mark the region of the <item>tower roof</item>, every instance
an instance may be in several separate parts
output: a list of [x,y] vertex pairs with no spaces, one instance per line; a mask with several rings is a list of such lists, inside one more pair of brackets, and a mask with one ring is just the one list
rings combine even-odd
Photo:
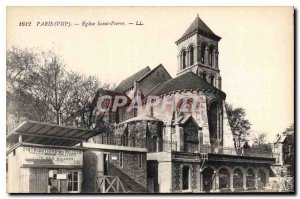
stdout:
[[219,41],[222,38],[218,36],[200,19],[200,18],[197,14],[197,17],[195,19],[182,36],[176,42],[176,44],[180,42],[186,38],[187,37],[197,32],[201,33],[203,35]]

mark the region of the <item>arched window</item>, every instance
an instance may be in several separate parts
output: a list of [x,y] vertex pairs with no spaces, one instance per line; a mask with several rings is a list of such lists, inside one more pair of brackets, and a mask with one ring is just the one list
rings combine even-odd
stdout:
[[186,67],[186,53],[185,49],[182,53],[181,57],[182,59],[182,69],[185,69]]
[[190,60],[190,65],[193,65],[194,63],[194,48],[192,45],[189,50]]
[[193,99],[191,98],[184,98],[180,100],[177,104],[176,110],[179,114],[179,112],[182,113],[191,114],[193,110],[192,111]]
[[205,52],[207,44],[206,43],[202,43],[201,46],[201,63],[204,64],[205,62]]
[[194,153],[199,151],[199,143],[198,132],[198,128],[194,122],[192,121],[194,120],[190,120],[184,127],[184,140],[183,138],[184,151],[187,152]]
[[213,54],[214,48],[213,46],[210,46],[209,51],[209,65],[212,66],[213,66],[214,56]]
[[249,188],[254,188],[255,186],[255,175],[253,170],[252,169],[248,169],[247,171],[246,178],[246,187]]
[[243,174],[241,170],[242,169],[236,169],[234,170],[233,181],[233,188],[243,188]]
[[219,188],[222,189],[229,189],[230,185],[230,174],[228,170],[229,169],[223,168],[221,170],[220,168],[219,175]]
[[258,185],[259,189],[261,189],[266,186],[266,173],[261,169],[259,169],[257,173],[258,181]]
[[215,179],[215,172],[212,168],[208,167],[206,168],[202,171],[203,179],[203,191],[206,192],[210,192],[213,188],[213,186],[214,182],[213,182]]
[[215,77],[212,75],[211,74],[210,80],[210,84],[214,86],[215,84],[214,85]]

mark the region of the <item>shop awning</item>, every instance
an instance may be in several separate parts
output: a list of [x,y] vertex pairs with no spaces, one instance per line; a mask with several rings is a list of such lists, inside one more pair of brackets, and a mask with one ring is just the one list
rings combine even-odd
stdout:
[[[40,144],[45,145],[73,146],[79,143],[83,142],[92,137],[96,135],[102,133],[94,130],[87,129],[68,127],[64,126],[45,123],[33,121],[26,121],[21,123],[18,127],[8,134],[6,138],[8,143],[16,143],[20,141],[28,143]],[[20,135],[22,135],[21,137],[20,139]]]

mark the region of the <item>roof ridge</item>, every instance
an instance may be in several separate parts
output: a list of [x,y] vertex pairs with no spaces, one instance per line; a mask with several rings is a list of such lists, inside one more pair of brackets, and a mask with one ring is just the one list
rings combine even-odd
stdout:
[[188,27],[184,33],[175,43],[179,42],[185,38],[196,32],[201,31],[202,33],[208,37],[212,37],[218,40],[222,39],[221,38],[213,32],[203,20],[197,14],[197,16],[193,21]]
[[161,63],[159,65],[155,67],[150,71],[143,76],[143,77],[136,81],[138,81],[139,82],[149,75],[151,73],[156,70],[160,67],[163,67],[165,70],[170,76],[171,78],[171,75],[169,73]]
[[[188,72],[162,83],[162,84],[152,91],[151,92],[155,95],[162,95],[175,91],[174,85],[178,84],[179,81],[181,85],[177,85],[177,90],[194,89],[192,90],[201,89],[214,90],[223,94],[226,96],[226,94],[224,92],[210,84],[199,76],[191,71],[188,71]],[[194,82],[195,85],[192,85],[191,82]],[[187,87],[184,85],[188,85]]]
[[[140,80],[139,76],[143,76],[146,72],[147,73],[151,71],[151,68],[148,66],[147,66],[143,68],[132,75],[127,77],[128,78],[123,79],[114,90],[119,92],[123,92],[127,89],[128,89],[127,87],[133,83],[134,81],[138,81],[139,78]],[[132,86],[128,87],[130,88]]]

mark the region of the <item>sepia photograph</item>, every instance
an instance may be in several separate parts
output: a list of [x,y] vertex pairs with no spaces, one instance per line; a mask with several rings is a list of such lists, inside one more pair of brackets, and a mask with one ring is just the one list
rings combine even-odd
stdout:
[[294,7],[113,7],[61,7],[7,6],[6,11],[6,193],[79,194],[166,194],[295,194],[295,142],[294,117],[295,103],[294,28],[295,12]]

